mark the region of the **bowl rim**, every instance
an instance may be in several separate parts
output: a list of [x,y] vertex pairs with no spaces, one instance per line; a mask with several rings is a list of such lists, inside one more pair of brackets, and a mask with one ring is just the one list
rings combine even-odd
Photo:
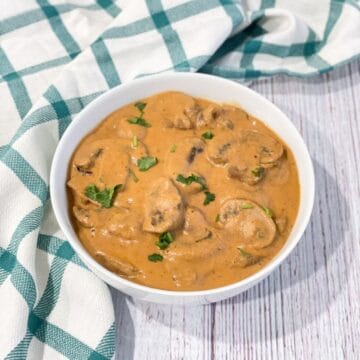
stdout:
[[[294,249],[302,237],[310,219],[314,203],[315,191],[315,180],[313,164],[306,145],[301,135],[287,115],[274,104],[262,95],[244,85],[234,81],[212,75],[197,73],[162,73],[139,78],[127,83],[119,85],[106,91],[95,99],[81,110],[74,118],[65,131],[58,144],[52,161],[50,173],[50,198],[56,219],[67,240],[81,259],[89,268],[92,271],[106,283],[118,283],[124,287],[129,287],[147,293],[174,298],[185,297],[183,298],[206,296],[227,293],[237,289],[248,289],[266,277],[276,269],[289,255]],[[73,239],[72,234],[68,231],[63,212],[57,200],[57,192],[55,191],[56,177],[56,171],[62,160],[62,149],[67,139],[70,135],[78,121],[84,121],[84,114],[101,106],[105,99],[113,94],[129,85],[136,86],[135,84],[140,85],[145,82],[152,82],[162,78],[193,80],[206,78],[214,81],[218,81],[228,85],[241,87],[243,91],[247,92],[253,96],[260,98],[262,102],[269,106],[274,108],[281,113],[297,136],[297,142],[304,151],[303,153],[305,164],[299,164],[294,154],[294,157],[298,168],[306,166],[309,186],[306,190],[307,196],[307,206],[296,233],[290,245],[285,246],[289,241],[291,233],[280,250],[263,268],[251,275],[236,282],[227,285],[209,289],[201,290],[168,290],[156,288],[136,283],[126,279],[110,271],[95,260],[87,251],[81,243],[79,239]],[[303,191],[301,181],[300,184],[300,201],[296,221],[299,220]],[[97,121],[93,128],[94,128],[104,120],[104,117]],[[273,131],[284,141],[283,137],[277,134],[275,130],[271,129]],[[78,143],[75,143],[73,150],[74,151]],[[171,91],[171,85],[169,85],[169,91]],[[159,92],[154,91],[153,95]]]

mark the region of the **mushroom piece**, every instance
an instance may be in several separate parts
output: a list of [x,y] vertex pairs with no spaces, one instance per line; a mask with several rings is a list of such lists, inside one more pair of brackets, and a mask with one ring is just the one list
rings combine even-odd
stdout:
[[261,167],[255,167],[254,169],[250,169],[243,164],[244,165],[231,165],[227,168],[228,174],[230,178],[235,178],[246,184],[251,185],[255,185],[263,179],[265,174],[265,168]]
[[180,240],[187,243],[196,243],[203,240],[208,239],[212,237],[212,232],[209,225],[206,220],[202,212],[198,209],[194,207],[187,207],[185,214],[185,219],[183,231],[183,236]]
[[184,220],[184,205],[180,193],[170,178],[161,177],[154,182],[145,201],[144,208],[145,208],[144,215],[145,219],[143,225],[143,230],[149,232],[160,233],[175,229],[182,225]]
[[245,144],[246,148],[251,148],[253,153],[258,156],[258,160],[260,165],[267,166],[272,166],[280,159],[283,154],[284,150],[283,146],[281,143],[271,136],[258,131],[252,130],[243,130],[240,135],[240,144]]
[[97,261],[111,271],[119,275],[129,279],[139,278],[142,274],[141,270],[139,269],[128,261],[124,259],[119,259],[118,257],[114,257],[107,253],[106,254],[98,250],[94,255]]
[[266,168],[275,166],[283,154],[283,147],[280,142],[268,135],[257,131],[247,129],[240,132],[240,135],[235,135],[231,133],[225,133],[217,135],[207,146],[207,155],[210,162],[216,165],[227,166],[228,176],[248,185],[254,185],[263,179],[266,173]]
[[231,130],[234,129],[234,124],[232,120],[230,119],[229,114],[229,110],[224,107],[217,105],[210,105],[205,109],[204,110],[203,114],[204,118],[204,123],[206,124],[211,128],[218,127]]
[[196,102],[194,105],[184,110],[185,115],[188,117],[195,128],[201,128],[201,127],[206,125],[206,121],[205,121],[202,108]]
[[237,138],[235,134],[230,133],[225,133],[215,136],[212,140],[207,143],[207,154],[209,161],[215,165],[225,165],[229,163],[235,159],[233,158],[239,158],[241,155],[236,151],[237,145]]
[[141,233],[142,222],[141,217],[137,213],[130,210],[126,208],[119,208],[115,214],[107,221],[106,226],[106,230],[112,235],[119,237],[125,241],[123,242],[133,242],[139,240],[141,237],[142,231]]
[[202,109],[200,107],[192,97],[180,92],[171,92],[165,97],[161,97],[155,105],[156,109],[160,112],[164,120],[165,126],[169,128],[175,128],[179,129],[184,130],[192,129],[201,125],[203,121]]
[[264,210],[254,202],[244,199],[232,199],[225,202],[220,209],[220,222],[224,225],[224,229],[229,233],[229,235],[238,237],[240,242],[258,249],[264,248],[272,243],[276,234],[276,226],[273,220]]
[[[205,145],[204,141],[198,138],[194,137],[190,137],[182,140],[181,143],[177,144],[176,151],[172,153],[170,151],[167,155],[165,161],[165,168],[168,174],[174,179],[180,174],[187,176],[197,172],[197,167],[200,162],[202,157],[204,153]],[[198,188],[197,184],[194,184],[189,187],[192,188]]]
[[74,159],[74,166],[76,167],[77,171],[83,174],[84,175],[91,175],[92,173],[91,169],[94,167],[96,159],[100,156],[102,152],[102,148],[97,148],[99,147],[94,146],[94,148],[86,149],[85,151],[77,153]]
[[[91,173],[85,173],[72,170],[70,179],[67,184],[79,197],[86,198],[84,192],[87,186],[94,184],[100,189],[121,184],[124,189],[128,178],[129,166],[129,156],[126,151],[124,151],[126,145],[123,140],[107,139],[94,141],[93,143],[80,145],[78,153],[82,158],[85,153],[90,157],[94,153],[94,149],[102,149],[101,154],[96,160],[91,168]],[[77,159],[75,156],[74,163],[76,164]],[[106,163],[106,167],[102,165]]]
[[166,251],[165,256],[171,261],[172,261],[180,257],[187,261],[191,261],[195,259],[207,259],[222,252],[225,248],[225,244],[220,239],[217,234],[215,229],[212,229],[206,220],[203,214],[199,209],[192,207],[188,207],[185,214],[185,222],[182,234],[177,235],[176,239]]

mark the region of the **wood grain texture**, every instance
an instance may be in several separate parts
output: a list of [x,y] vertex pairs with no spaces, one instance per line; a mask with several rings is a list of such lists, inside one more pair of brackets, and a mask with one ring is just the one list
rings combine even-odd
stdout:
[[117,325],[117,343],[116,358],[121,360],[136,359],[166,360],[171,359],[272,359],[276,360],[289,359],[360,359],[360,143],[360,62],[358,61],[328,74],[307,80],[299,80],[282,77],[255,82],[251,87],[268,98],[281,108],[293,121],[307,143],[314,162],[316,177],[316,199],[311,221],[304,236],[294,251],[280,267],[257,286],[240,295],[222,302],[205,306],[192,307],[160,306],[133,300],[113,290]]

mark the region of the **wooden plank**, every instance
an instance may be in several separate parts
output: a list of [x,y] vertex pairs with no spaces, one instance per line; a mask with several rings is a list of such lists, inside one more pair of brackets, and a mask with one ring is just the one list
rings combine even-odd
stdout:
[[303,238],[295,250],[279,269],[257,286],[238,296],[216,304],[197,307],[177,307],[155,305],[132,300],[113,290],[117,323],[117,359],[275,359],[358,359],[360,355],[360,246],[360,91],[360,60],[326,75],[307,80],[290,79],[283,77],[253,83],[251,87],[267,97],[287,113],[304,137],[314,161],[317,187],[315,205],[311,222]]

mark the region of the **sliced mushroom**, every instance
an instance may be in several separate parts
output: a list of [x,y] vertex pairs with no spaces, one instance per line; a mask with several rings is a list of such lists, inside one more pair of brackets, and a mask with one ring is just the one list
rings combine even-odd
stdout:
[[237,137],[233,134],[229,132],[230,133],[225,133],[215,136],[212,140],[207,143],[207,154],[209,161],[216,165],[225,165],[233,160],[234,156],[240,157],[241,155],[236,152],[237,141]]
[[116,128],[115,130],[120,138],[129,139],[133,139],[134,136],[141,140],[145,138],[147,132],[147,128],[143,126],[138,125],[129,123],[129,121],[128,120],[132,117],[124,117],[116,124]]
[[194,128],[202,122],[202,112],[200,107],[192,97],[180,92],[170,92],[167,97],[161,97],[155,105],[156,109],[160,112],[164,120],[165,127],[174,128],[185,130]]
[[282,144],[274,138],[264,133],[258,131],[252,130],[243,130],[240,135],[240,143],[245,144],[248,148],[252,149],[252,153],[258,155],[258,160],[261,165],[266,166],[271,166],[275,164],[278,159],[283,155],[284,149]]
[[234,129],[234,124],[233,122],[228,115],[229,111],[225,108],[221,106],[217,105],[210,105],[203,111],[204,117],[204,121],[210,128],[218,127],[231,130]]
[[82,146],[76,154],[73,161],[74,165],[78,171],[83,175],[91,175],[92,173],[91,169],[94,167],[96,159],[101,155],[102,149],[97,142],[95,142],[84,146]]
[[172,153],[170,151],[167,155],[165,161],[165,168],[168,174],[174,179],[180,174],[187,176],[193,172],[197,172],[197,167],[200,162],[203,155],[204,154],[205,144],[201,139],[194,137],[190,137],[182,140],[181,143],[177,144],[176,151]]
[[111,271],[129,279],[133,279],[138,277],[142,275],[142,272],[135,266],[128,261],[124,259],[120,259],[111,255],[107,253],[106,254],[98,250],[94,255],[97,261]]
[[183,230],[182,234],[176,236],[176,239],[166,251],[166,257],[171,261],[180,257],[187,261],[198,259],[209,258],[220,253],[225,249],[225,245],[223,241],[221,241],[217,234],[215,229],[212,229],[199,209],[192,207],[186,209],[184,230]]
[[244,165],[231,165],[226,169],[228,170],[228,174],[230,178],[235,178],[246,184],[250,185],[254,185],[256,184],[264,178],[265,173],[265,169],[261,167],[257,167],[253,169],[250,169]]
[[187,243],[194,243],[204,240],[212,238],[212,231],[203,214],[200,210],[194,207],[187,207],[185,214],[185,220],[183,232],[183,236],[180,240]]
[[276,165],[283,153],[283,146],[275,139],[268,135],[252,130],[242,130],[239,136],[231,133],[225,133],[217,135],[207,146],[207,154],[209,161],[216,165],[228,166],[227,167],[229,177],[239,180],[248,185],[254,185],[263,179],[266,173],[265,169]]
[[202,108],[197,104],[195,103],[194,105],[184,110],[185,115],[188,117],[195,128],[200,128],[205,125],[206,125],[206,121],[205,121]]
[[[226,246],[224,242],[222,242],[217,233],[211,232],[209,238],[201,240],[197,242],[192,242],[186,243],[184,237],[182,240],[178,238],[171,245],[166,251],[165,256],[169,261],[173,261],[178,258],[182,258],[183,260],[188,261],[203,259],[208,259],[215,256],[221,254],[225,250]],[[206,246],[204,246],[204,241],[206,241]],[[186,239],[190,241],[190,238]]]
[[184,207],[181,195],[171,179],[162,177],[153,183],[153,184],[148,195],[145,200],[145,206],[143,230],[156,233],[161,233],[178,228],[184,222]]
[[110,218],[106,224],[106,228],[108,232],[112,235],[117,236],[124,240],[134,241],[138,241],[141,237],[142,233],[142,220],[140,216],[135,212],[125,208],[119,208],[115,214]]
[[244,199],[231,199],[224,203],[220,210],[220,221],[231,236],[237,236],[241,242],[241,243],[252,246],[256,249],[261,249],[271,244],[275,238],[276,230],[276,226],[272,218],[269,217],[263,209],[254,202]]
[[[91,169],[91,174],[87,174],[76,172],[71,174],[71,177],[67,184],[71,188],[73,189],[78,196],[85,197],[84,192],[86,187],[93,183],[95,185],[100,189],[117,185],[118,184],[122,184],[122,190],[125,186],[127,181],[129,169],[129,156],[124,149],[125,144],[123,140],[109,139],[105,139],[103,140],[98,140],[92,143],[82,145],[79,149],[79,154],[93,154],[93,149],[102,149],[101,154],[97,159]],[[106,163],[106,167],[102,165]]]

